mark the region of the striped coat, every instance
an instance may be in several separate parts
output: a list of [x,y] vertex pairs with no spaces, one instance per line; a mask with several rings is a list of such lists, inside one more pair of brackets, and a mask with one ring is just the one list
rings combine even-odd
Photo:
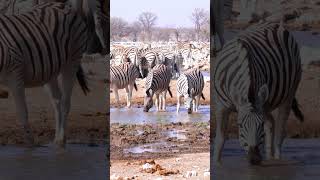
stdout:
[[199,68],[193,68],[181,74],[177,81],[177,112],[179,112],[181,98],[184,97],[185,99],[185,106],[188,111],[189,114],[193,113],[191,112],[193,111],[197,112],[198,110],[199,103],[201,95],[202,96],[204,100],[204,97],[202,93],[204,86],[204,79],[202,74]]
[[172,94],[169,86],[171,78],[171,72],[170,68],[165,65],[161,64],[157,64],[149,73],[146,79],[145,88],[145,94],[144,111],[148,113],[149,109],[153,106],[153,96],[156,95],[156,106],[158,111],[163,110],[165,110],[165,104],[166,94],[167,90],[172,98]]
[[[77,77],[80,84],[84,92],[87,93],[88,89],[80,62],[82,55],[87,49],[88,36],[87,25],[83,18],[69,6],[62,3],[46,3],[38,6],[33,10],[29,12],[16,15],[0,15],[0,83],[8,87],[15,100],[17,113],[17,119],[22,122],[27,136],[28,142],[33,144],[33,136],[28,121],[26,102],[24,91],[25,88],[45,85],[48,90],[54,106],[56,118],[56,125],[55,143],[59,145],[64,145],[65,141],[65,136],[64,132],[66,119],[70,108],[70,99],[75,78]],[[61,86],[58,85],[58,75],[61,75]]]
[[[239,135],[240,143],[249,155],[249,161],[253,164],[261,163],[260,149],[264,142],[264,136],[266,132],[266,148],[267,158],[271,157],[280,158],[280,150],[284,135],[284,125],[288,117],[291,108],[300,120],[304,119],[298,107],[295,98],[295,94],[301,78],[301,63],[298,44],[290,33],[277,23],[260,23],[249,28],[234,39],[226,43],[222,50],[218,55],[214,65],[213,83],[214,91],[214,100],[216,111],[217,130],[214,153],[216,161],[220,161],[220,155],[224,139],[223,135],[229,114],[232,110],[238,112]],[[271,112],[277,109],[279,112],[278,119],[273,120]],[[274,139],[272,139],[271,132],[271,124],[275,125]],[[274,142],[273,146],[270,142]]]
[[115,94],[116,99],[119,105],[119,102],[118,89],[123,89],[125,88],[127,95],[127,107],[131,107],[132,91],[134,86],[137,91],[137,87],[135,83],[136,78],[140,77],[139,69],[134,65],[131,63],[127,62],[121,64],[117,66],[111,66],[110,69],[110,86],[113,90]]

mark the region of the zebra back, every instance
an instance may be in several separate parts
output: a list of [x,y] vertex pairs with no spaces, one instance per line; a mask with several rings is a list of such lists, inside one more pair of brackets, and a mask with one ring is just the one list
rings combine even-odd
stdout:
[[300,81],[301,75],[301,62],[298,44],[290,33],[277,23],[266,22],[251,26],[244,32],[234,39],[228,42],[218,55],[214,66],[214,88],[219,98],[224,105],[229,107],[233,104],[242,104],[239,102],[235,102],[234,94],[238,94],[242,98],[242,102],[250,102],[253,106],[257,105],[259,89],[265,84],[268,86],[269,94],[265,107],[272,110],[294,95]]
[[139,71],[137,67],[131,63],[127,62],[126,62],[119,65],[110,67],[110,77],[111,85],[115,85],[120,89],[125,88],[127,85],[132,84],[135,82],[136,78],[139,78]]
[[170,69],[166,66],[162,64],[158,64],[149,72],[147,77],[146,80],[145,86],[146,92],[149,92],[149,90],[152,90],[153,95],[154,93],[158,94],[168,89],[169,87],[170,82],[171,78],[171,73]]
[[32,11],[20,14],[10,15],[4,15],[0,16],[0,39],[1,37],[0,46],[11,49],[7,52],[15,57],[15,64],[12,60],[1,57],[2,64],[2,68],[9,69],[16,65],[16,61],[25,65],[25,69],[27,76],[25,77],[27,81],[38,82],[43,82],[49,80],[53,75],[57,75],[60,71],[64,64],[77,60],[80,60],[87,47],[87,27],[85,22],[68,5],[61,3],[45,3],[35,7]]
[[194,97],[198,95],[201,95],[204,87],[204,78],[199,68],[193,68],[181,74],[177,81],[177,92],[182,95],[187,95],[190,97]]

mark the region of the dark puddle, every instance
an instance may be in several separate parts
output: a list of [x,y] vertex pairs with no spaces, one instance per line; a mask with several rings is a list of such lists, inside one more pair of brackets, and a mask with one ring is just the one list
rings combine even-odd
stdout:
[[316,180],[320,179],[320,139],[305,139],[301,140],[293,139],[286,139],[283,148],[283,156],[282,160],[276,160],[264,161],[261,166],[250,166],[247,162],[244,151],[240,147],[238,140],[232,140],[226,141],[225,147],[223,151],[222,164],[221,166],[213,165],[214,169],[212,173],[214,179],[224,179],[229,180],[230,179],[244,180]]
[[11,180],[16,179],[44,179],[48,180],[65,179],[71,180],[98,179],[104,179],[106,176],[106,146],[100,146],[90,147],[89,145],[73,144],[67,144],[66,149],[64,150],[59,150],[50,145],[42,147],[30,148],[25,148],[13,146],[0,146],[0,171],[1,179]]

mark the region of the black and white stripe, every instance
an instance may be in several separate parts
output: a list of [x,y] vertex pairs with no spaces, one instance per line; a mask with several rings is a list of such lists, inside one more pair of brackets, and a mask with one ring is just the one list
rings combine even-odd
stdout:
[[136,66],[131,63],[127,62],[126,62],[116,66],[111,66],[110,69],[110,86],[113,90],[117,101],[118,105],[119,103],[118,89],[125,89],[127,94],[127,107],[131,107],[132,91],[134,86],[137,91],[137,87],[135,83],[136,78],[139,78],[140,76],[139,70]]
[[184,97],[185,103],[185,107],[188,111],[189,115],[193,111],[197,112],[198,110],[199,103],[201,95],[202,96],[204,100],[204,97],[202,93],[204,86],[204,78],[199,68],[193,68],[181,74],[177,81],[177,112],[179,112],[180,106],[181,98]]
[[[227,42],[217,57],[213,66],[214,70],[213,81],[216,123],[217,128],[216,133],[214,155],[216,161],[220,161],[221,152],[224,141],[225,128],[227,124],[229,114],[232,110],[238,112],[239,135],[240,143],[248,153],[250,162],[254,164],[261,162],[261,156],[259,152],[259,146],[264,143],[264,133],[266,133],[266,152],[269,159],[272,155],[276,158],[280,158],[280,150],[284,136],[284,126],[289,114],[291,108],[301,121],[304,117],[298,108],[295,98],[295,94],[301,78],[301,63],[298,44],[290,33],[277,23],[262,23],[252,26],[232,40]],[[279,113],[277,119],[273,120],[271,112],[276,109]],[[274,139],[271,133],[271,124],[274,128]],[[272,146],[271,142],[274,142]]]
[[[29,143],[33,143],[33,136],[29,125],[25,95],[25,88],[32,87],[36,87],[45,85],[49,92],[55,111],[56,125],[55,144],[64,145],[65,141],[65,136],[64,132],[67,116],[69,112],[72,91],[75,79],[77,78],[84,92],[87,93],[88,89],[80,62],[82,55],[88,48],[87,44],[90,37],[88,33],[88,28],[83,16],[76,12],[68,5],[61,3],[44,3],[35,7],[32,11],[15,15],[0,15],[0,73],[1,71],[0,80],[1,84],[8,87],[14,98],[16,106],[17,118],[23,124]],[[58,86],[58,75],[61,75],[61,82]]]
[[[153,106],[153,96],[156,95],[156,106],[158,111],[163,110],[165,110],[166,103],[165,105],[166,94],[167,90],[168,90],[171,97],[172,97],[172,94],[169,86],[171,78],[171,71],[169,67],[165,65],[161,64],[157,64],[159,65],[154,66],[152,70],[148,73],[145,84],[145,94],[144,111],[148,113],[149,109]],[[161,96],[160,98],[158,97]]]

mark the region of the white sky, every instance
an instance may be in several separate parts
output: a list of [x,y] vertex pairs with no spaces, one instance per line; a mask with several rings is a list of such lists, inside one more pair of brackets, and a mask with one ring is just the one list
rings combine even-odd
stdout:
[[110,0],[110,11],[111,17],[120,17],[124,19],[129,22],[136,21],[140,13],[147,11],[155,13],[158,17],[156,24],[157,26],[166,27],[193,27],[192,21],[191,21],[190,17],[192,13],[195,8],[202,8],[209,12],[210,0]]

